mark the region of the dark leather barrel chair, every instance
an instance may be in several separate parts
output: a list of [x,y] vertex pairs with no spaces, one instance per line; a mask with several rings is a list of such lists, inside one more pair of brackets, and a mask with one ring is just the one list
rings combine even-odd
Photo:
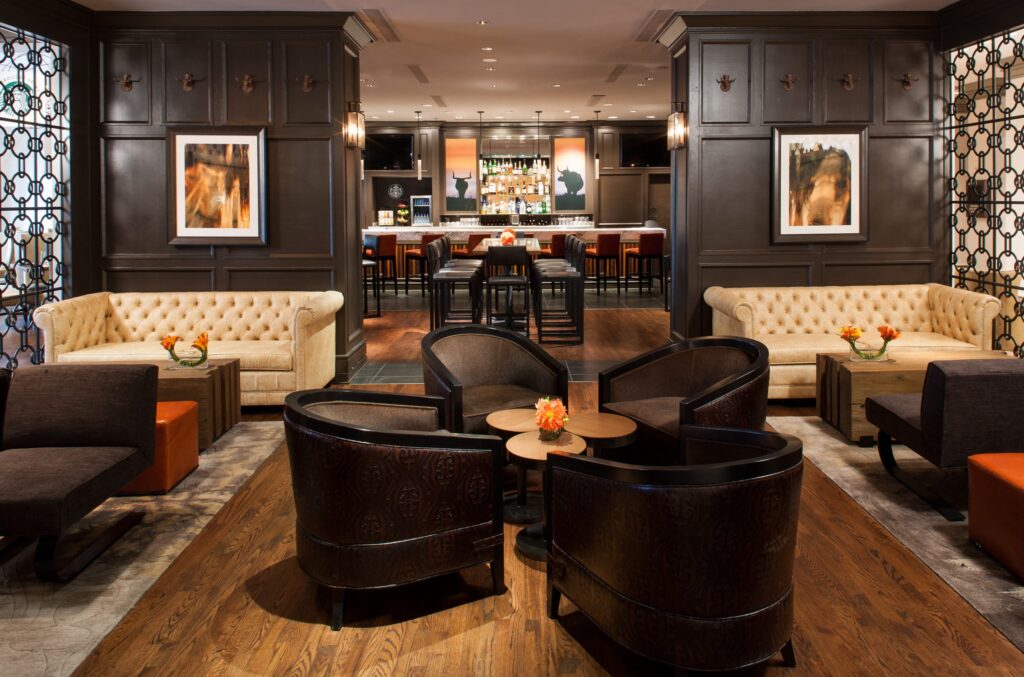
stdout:
[[764,663],[781,650],[785,665],[796,665],[791,640],[793,625],[793,574],[802,474],[802,444],[794,437],[759,431],[682,426],[681,441],[686,466],[639,466],[556,452],[548,458],[545,481],[548,548],[548,613],[556,619],[562,593],[608,636],[631,651],[685,670],[722,671]]
[[761,343],[751,339],[732,337],[704,337],[683,340],[648,352],[609,369],[599,374],[599,406],[601,411],[619,414],[633,419],[638,425],[636,448],[647,462],[677,462],[678,429],[682,423],[736,428],[763,429],[766,417],[769,374],[768,349]]
[[878,395],[867,398],[865,408],[866,419],[879,428],[878,447],[881,461],[888,472],[950,521],[962,521],[964,517],[962,513],[898,466],[892,452],[894,438],[941,469],[964,468],[971,454],[998,452],[1024,452],[1024,439],[1017,413],[1024,398],[1024,360],[991,359],[938,361],[930,363],[926,371],[922,392]]
[[299,566],[315,581],[333,592],[332,629],[341,629],[345,590],[394,587],[489,562],[495,595],[504,592],[502,501],[501,469],[504,462],[503,444],[498,437],[451,434],[444,431],[444,402],[440,398],[337,390],[310,390],[290,394],[286,399],[284,417],[297,516],[296,543]]
[[493,411],[533,406],[540,397],[559,397],[568,407],[568,371],[565,364],[556,360],[530,340],[515,332],[500,328],[477,325],[439,328],[427,334],[421,342],[425,389],[427,394],[445,398],[450,429],[457,432],[482,433],[487,431],[486,416]]
[[156,365],[102,365],[50,365],[22,368],[13,373],[0,369],[0,403],[3,407],[2,442],[0,446],[0,534],[14,542],[38,539],[35,555],[35,571],[40,580],[65,581],[72,579],[144,517],[144,511],[128,511],[74,553],[58,558],[66,563],[58,567],[57,545],[66,531],[154,463],[157,380]]

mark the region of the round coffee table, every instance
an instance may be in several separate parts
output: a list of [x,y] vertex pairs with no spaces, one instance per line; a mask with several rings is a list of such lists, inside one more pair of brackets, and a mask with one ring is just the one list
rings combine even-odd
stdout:
[[[558,451],[573,454],[580,454],[586,450],[587,444],[584,439],[564,430],[558,439],[550,441],[540,440],[539,431],[535,430],[515,435],[506,442],[506,448],[512,461],[524,476],[526,469],[544,470],[549,452]],[[543,521],[524,528],[516,535],[516,549],[525,556],[537,560],[545,560],[547,555]]]
[[612,449],[626,446],[634,441],[637,424],[631,419],[621,415],[599,412],[588,412],[572,415],[565,427],[566,431],[570,432],[586,440],[590,449],[596,453],[600,449]]
[[[526,492],[526,468],[517,464],[517,490],[515,495],[504,499],[504,521],[511,524],[533,524],[543,519],[543,498],[539,492]],[[491,432],[507,441],[510,436],[538,430],[535,423],[535,408],[521,408],[495,411],[487,415],[486,422]]]

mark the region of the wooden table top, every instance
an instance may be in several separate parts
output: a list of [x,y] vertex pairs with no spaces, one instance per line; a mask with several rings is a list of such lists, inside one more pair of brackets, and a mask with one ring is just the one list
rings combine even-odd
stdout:
[[587,412],[572,415],[565,427],[567,431],[589,440],[620,440],[624,438],[631,438],[637,429],[637,425],[632,419],[616,414],[597,412]]
[[[525,246],[529,254],[536,254],[542,251],[538,238],[517,238],[514,246]],[[495,246],[502,246],[499,238],[484,238],[472,252],[476,254],[485,254],[490,247]]]
[[569,432],[563,431],[559,438],[552,441],[541,441],[538,430],[516,434],[506,442],[506,448],[512,458],[513,462],[520,463],[524,462],[530,465],[543,465],[546,461],[548,454],[555,451],[559,451],[572,454],[579,454],[585,451],[587,446],[586,441],[582,438]]
[[926,350],[893,348],[888,351],[888,359],[884,361],[862,360],[851,360],[849,353],[830,353],[820,354],[820,357],[837,362],[841,367],[853,373],[869,373],[919,371],[925,371],[929,362],[945,360],[986,359],[1017,359],[1003,351],[987,350]]
[[536,410],[532,408],[526,408],[501,410],[490,413],[486,418],[486,422],[491,428],[508,433],[524,433],[538,430],[535,421]]
[[[236,362],[240,362],[239,358],[208,358],[205,368],[171,367],[169,358],[161,360],[145,360],[105,361],[88,362],[90,364],[150,364],[159,367],[158,379],[190,379],[203,378],[217,368]],[[86,364],[87,362],[75,362],[70,364]]]

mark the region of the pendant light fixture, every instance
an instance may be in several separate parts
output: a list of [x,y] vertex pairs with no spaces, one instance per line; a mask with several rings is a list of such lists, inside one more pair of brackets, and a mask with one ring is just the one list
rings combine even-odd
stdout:
[[600,110],[595,110],[594,141],[595,148],[594,163],[594,178],[597,182],[600,178],[600,154],[597,149],[598,139],[598,130]]
[[479,118],[478,128],[479,146],[478,151],[479,173],[480,180],[482,180],[484,175],[484,167],[485,163],[484,159],[483,148],[484,137],[483,132],[482,117],[485,111],[477,111]]
[[540,118],[542,111],[538,110],[535,111],[536,115],[536,123],[535,146],[535,159],[538,160],[540,159]]
[[[417,172],[417,181],[422,180],[422,153],[418,151],[417,156],[416,166]],[[420,133],[420,124],[422,111],[417,110],[415,113],[417,117],[417,131],[416,140],[418,145],[422,146],[422,141]]]

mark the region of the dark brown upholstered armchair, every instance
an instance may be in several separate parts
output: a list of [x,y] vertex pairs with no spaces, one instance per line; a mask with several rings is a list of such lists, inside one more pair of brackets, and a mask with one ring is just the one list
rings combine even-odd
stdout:
[[793,621],[793,573],[802,473],[802,445],[797,438],[759,431],[681,426],[681,443],[687,466],[639,466],[557,452],[548,457],[545,492],[548,546],[548,614],[556,619],[562,593],[614,641],[639,654],[687,670],[725,671],[762,663],[781,651],[786,665],[796,665],[791,640]]
[[428,333],[421,342],[425,389],[427,394],[446,398],[450,429],[457,432],[482,433],[487,431],[486,416],[493,411],[532,406],[542,396],[560,397],[568,407],[568,368],[528,339],[515,332],[499,328],[474,325],[457,327],[446,327]]
[[504,593],[502,498],[503,445],[498,437],[452,434],[442,431],[444,404],[441,398],[336,390],[309,390],[288,395],[284,414],[297,516],[297,553],[299,565],[313,580],[333,591],[332,629],[341,629],[345,590],[393,587],[490,562],[494,594]]
[[21,368],[15,373],[0,369],[0,392],[3,424],[0,457],[0,534],[14,542],[38,538],[34,565],[37,576],[44,581],[66,581],[73,578],[144,517],[143,511],[130,511],[70,557],[62,568],[57,568],[57,545],[62,534],[154,463],[157,380],[157,366],[112,365],[50,365]]
[[679,341],[638,356],[599,374],[599,410],[629,417],[638,424],[636,448],[644,455],[644,461],[677,463],[678,426],[686,424],[755,429],[762,429],[765,424],[769,375],[768,352],[764,345],[752,339],[732,337],[704,337]]
[[969,455],[981,453],[1024,451],[1024,437],[1021,433],[1019,414],[1020,404],[1024,399],[1024,361],[999,359],[938,361],[928,364],[922,393],[876,395],[866,399],[865,408],[866,419],[879,428],[878,443],[879,455],[886,470],[950,521],[962,521],[963,514],[899,467],[892,453],[893,438],[898,440],[939,468],[945,469],[966,467]]

